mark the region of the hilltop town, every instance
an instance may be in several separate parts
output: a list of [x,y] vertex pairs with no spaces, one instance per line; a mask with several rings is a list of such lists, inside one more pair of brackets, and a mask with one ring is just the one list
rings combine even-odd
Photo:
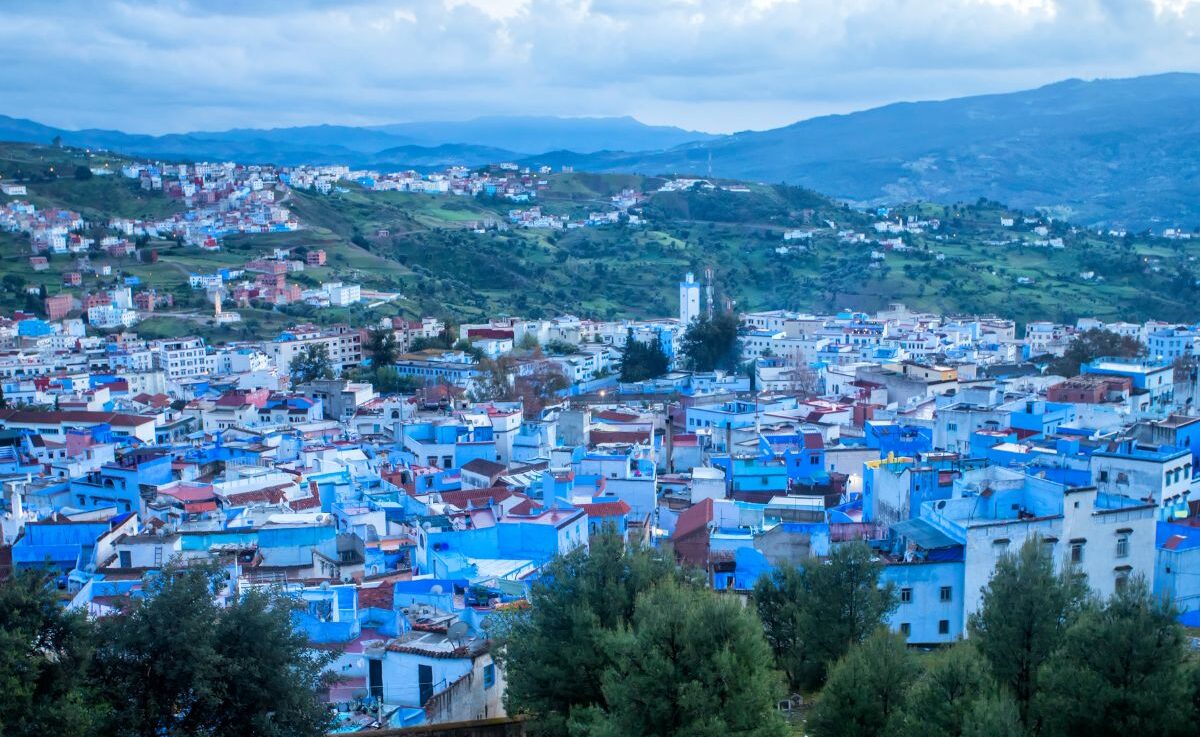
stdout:
[[[715,592],[749,597],[764,576],[865,544],[896,601],[881,621],[911,647],[946,648],[965,636],[997,566],[1029,540],[1039,540],[1058,566],[1074,566],[1100,598],[1143,580],[1189,627],[1200,624],[1200,514],[1191,492],[1200,475],[1200,416],[1195,415],[1200,326],[1132,314],[1015,320],[998,312],[940,312],[893,302],[872,310],[750,309],[732,296],[729,266],[637,276],[658,289],[638,310],[517,314],[476,300],[473,310],[415,311],[434,300],[412,296],[440,279],[425,268],[392,287],[372,268],[391,260],[389,223],[346,232],[329,213],[371,197],[415,196],[404,218],[464,238],[550,237],[584,232],[642,238],[688,206],[692,222],[733,220],[717,208],[763,193],[757,186],[695,178],[610,182],[604,197],[555,198],[575,178],[508,165],[421,173],[119,161],[73,171],[75,182],[110,181],[135,202],[99,221],[95,205],[47,205],[46,180],[0,182],[0,226],[23,252],[2,277],[10,310],[0,318],[0,568],[9,573],[49,568],[64,607],[101,619],[144,597],[148,579],[169,565],[211,563],[224,572],[224,597],[272,586],[301,604],[292,622],[313,649],[338,652],[322,666],[338,679],[320,694],[341,730],[458,722],[506,715],[504,664],[493,649],[492,627],[528,602],[547,567],[607,534],[632,547],[659,551]],[[837,247],[846,271],[874,280],[894,263],[919,283],[918,260],[932,271],[962,259],[947,212],[914,207],[832,214],[816,202],[766,226],[767,257],[786,264]],[[1092,233],[984,203],[994,247],[1028,257],[1091,249],[1084,238],[1129,244],[1123,255],[1157,280],[1167,263],[1188,262],[1189,233]],[[1011,262],[981,275],[1015,290],[1040,284]],[[1116,275],[1096,269],[1069,276],[1101,297]]]

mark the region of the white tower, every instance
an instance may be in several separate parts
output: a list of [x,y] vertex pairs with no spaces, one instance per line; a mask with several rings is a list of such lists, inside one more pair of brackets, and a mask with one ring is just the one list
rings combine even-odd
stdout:
[[684,281],[680,282],[680,293],[679,306],[680,324],[686,327],[700,315],[700,302],[701,286],[695,279],[693,273],[688,272]]

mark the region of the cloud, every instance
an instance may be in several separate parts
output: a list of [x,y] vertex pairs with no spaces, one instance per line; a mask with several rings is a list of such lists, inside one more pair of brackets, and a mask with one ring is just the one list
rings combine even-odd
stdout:
[[71,127],[112,127],[144,132],[321,123],[373,123],[493,114],[634,115],[644,120],[709,130],[771,127],[814,114],[847,111],[901,99],[927,99],[1025,88],[1069,77],[1125,76],[1171,70],[1200,71],[1200,3],[1189,0],[660,0],[347,0],[335,3],[310,0],[161,0],[61,0],[53,2],[7,2],[0,30],[0,112]]

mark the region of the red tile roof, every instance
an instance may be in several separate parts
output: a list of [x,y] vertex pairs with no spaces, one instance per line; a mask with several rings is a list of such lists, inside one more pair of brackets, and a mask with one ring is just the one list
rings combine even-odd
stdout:
[[589,518],[622,517],[626,515],[631,511],[631,507],[623,500],[611,501],[578,505],[585,511]]
[[706,498],[679,514],[672,540],[679,540],[705,528],[712,521],[714,508],[712,498]]

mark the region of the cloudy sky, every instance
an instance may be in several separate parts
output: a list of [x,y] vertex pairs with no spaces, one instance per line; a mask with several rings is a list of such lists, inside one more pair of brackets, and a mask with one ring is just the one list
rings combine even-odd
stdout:
[[719,132],[772,127],[819,114],[850,111],[898,100],[933,99],[1026,88],[1070,77],[1116,77],[1168,71],[1200,71],[1200,0],[336,0],[146,0],[5,0],[0,8],[0,112],[67,128],[108,127],[147,133],[316,123],[367,124],[413,120],[462,119],[488,114],[632,115],[646,122]]

